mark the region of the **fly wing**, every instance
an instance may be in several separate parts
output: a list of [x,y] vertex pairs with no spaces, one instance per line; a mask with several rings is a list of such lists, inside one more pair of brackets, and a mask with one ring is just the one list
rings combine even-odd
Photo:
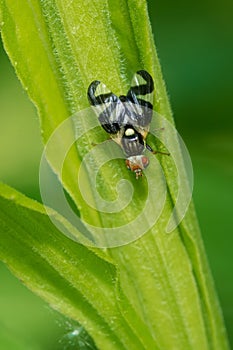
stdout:
[[117,96],[110,91],[104,84],[96,80],[91,83],[88,89],[87,95],[90,103],[93,107],[101,125],[105,131],[111,134],[117,134],[121,129],[124,118],[125,113],[125,109],[124,105]]
[[141,71],[137,71],[133,78],[131,86],[127,94],[127,99],[129,102],[129,109],[131,112],[131,119],[135,126],[140,128],[147,133],[149,131],[149,127],[151,120],[153,112],[154,83],[152,77],[148,72],[144,70],[139,70]]

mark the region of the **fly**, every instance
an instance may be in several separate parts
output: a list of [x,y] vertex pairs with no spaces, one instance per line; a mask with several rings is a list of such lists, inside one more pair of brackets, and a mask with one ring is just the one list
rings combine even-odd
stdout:
[[100,123],[103,128],[111,137],[114,141],[122,147],[126,157],[126,164],[127,168],[136,174],[136,179],[143,175],[143,171],[149,164],[149,158],[143,154],[146,148],[154,154],[159,153],[169,155],[169,153],[165,153],[153,150],[146,142],[146,138],[148,134],[153,113],[153,103],[154,83],[150,74],[144,70],[138,70],[135,75],[131,87],[126,95],[117,96],[107,89],[104,84],[97,80],[93,81],[88,88],[87,94],[89,102],[95,109]]

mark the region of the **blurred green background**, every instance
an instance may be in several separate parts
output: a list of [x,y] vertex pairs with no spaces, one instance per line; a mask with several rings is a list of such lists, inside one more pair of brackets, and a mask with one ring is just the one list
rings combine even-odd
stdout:
[[[233,344],[233,263],[232,257],[233,235],[233,216],[232,209],[233,187],[233,22],[233,0],[212,1],[208,0],[188,2],[183,0],[171,1],[149,0],[149,10],[158,51],[178,130],[186,143],[192,158],[195,178],[194,199],[206,249],[219,296],[231,344]],[[39,199],[38,170],[42,147],[39,130],[39,124],[35,109],[20,85],[4,51],[0,46],[0,180],[16,188],[31,197]],[[68,323],[24,287],[7,269],[4,265],[0,263],[0,344],[8,344],[3,347],[8,350],[27,349],[59,349],[59,341],[70,327]],[[18,339],[26,345],[22,348],[17,345]]]

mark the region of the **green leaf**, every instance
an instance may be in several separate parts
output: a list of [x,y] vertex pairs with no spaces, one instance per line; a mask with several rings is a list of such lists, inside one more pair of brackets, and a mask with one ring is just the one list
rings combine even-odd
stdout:
[[[57,309],[82,323],[101,349],[228,349],[223,322],[204,251],[192,203],[182,223],[171,234],[166,234],[166,227],[174,206],[179,188],[176,166],[170,157],[161,157],[160,161],[168,187],[166,201],[158,222],[142,238],[128,245],[98,252],[70,241],[54,228],[40,205],[29,203],[26,199],[10,201],[10,194],[5,190],[2,200],[2,220],[5,234],[0,239],[2,258],[21,279]],[[155,111],[173,123],[171,112],[154,44],[145,0],[96,1],[45,0],[19,1],[1,0],[2,35],[5,47],[20,80],[38,109],[44,141],[47,142],[52,133],[60,123],[74,113],[88,106],[86,92],[90,82],[97,79],[104,82],[117,95],[124,94],[129,87],[132,76],[138,69],[146,69],[151,73],[155,82]],[[133,184],[134,192],[131,203],[119,213],[104,213],[96,210],[86,203],[77,184],[77,175],[83,157],[92,149],[93,145],[107,139],[104,130],[86,134],[78,145],[72,148],[66,158],[60,180],[80,211],[80,216],[94,226],[107,227],[120,227],[141,213],[149,193],[145,178],[139,183],[125,168],[123,162],[115,160],[101,170],[96,186],[106,200],[112,201],[117,197],[116,184],[122,177],[127,179]],[[96,203],[94,189],[92,185],[92,173],[84,169],[85,190]],[[71,125],[66,135],[57,142],[57,155],[61,153],[67,140],[78,131]],[[176,135],[167,133],[168,146],[180,157],[181,153]],[[56,215],[57,220],[72,231],[71,224]],[[142,213],[141,224],[146,227],[149,213]],[[155,195],[150,202],[151,212],[156,208],[157,199]],[[150,175],[154,182],[162,176],[159,171]],[[160,149],[161,144],[151,137],[151,145]],[[94,170],[99,167],[94,156],[91,161]],[[179,171],[185,173],[182,162]],[[59,173],[59,169],[53,166],[54,172]],[[85,127],[81,120],[80,128]]]
[[[51,306],[73,319],[82,323],[95,340],[97,344],[104,348],[108,346],[114,349],[131,347],[140,342],[120,314],[116,302],[116,272],[114,266],[109,262],[100,257],[101,251],[97,250],[97,253],[90,249],[72,241],[59,232],[50,220],[41,204],[29,199],[5,185],[0,184],[0,196],[0,222],[2,230],[0,241],[0,258],[9,266],[13,273],[17,276],[33,291],[49,302]],[[62,217],[52,211],[53,215],[64,225],[70,225]]]

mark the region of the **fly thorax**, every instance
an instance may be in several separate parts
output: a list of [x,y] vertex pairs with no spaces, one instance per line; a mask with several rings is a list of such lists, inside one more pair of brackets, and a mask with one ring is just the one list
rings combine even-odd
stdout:
[[127,156],[134,156],[138,155],[142,153],[145,147],[143,138],[141,134],[135,130],[132,126],[127,126],[126,124],[122,138],[122,146]]

